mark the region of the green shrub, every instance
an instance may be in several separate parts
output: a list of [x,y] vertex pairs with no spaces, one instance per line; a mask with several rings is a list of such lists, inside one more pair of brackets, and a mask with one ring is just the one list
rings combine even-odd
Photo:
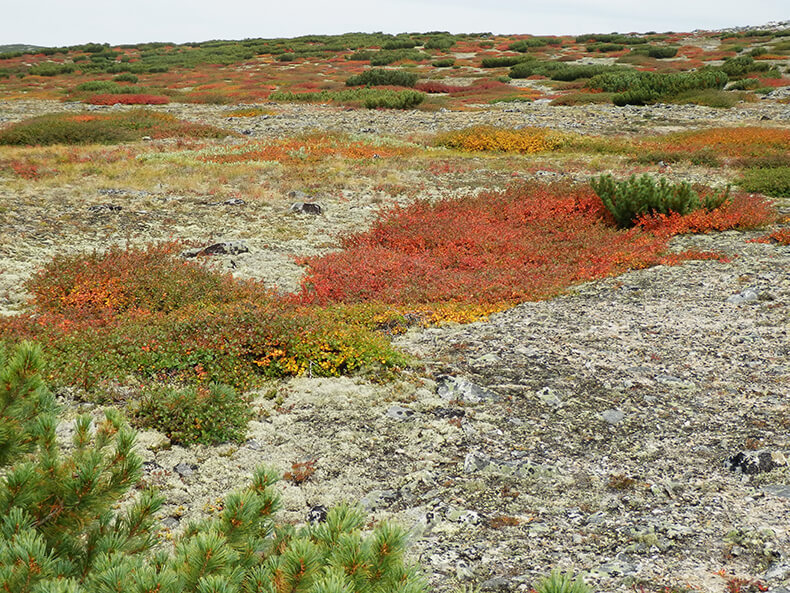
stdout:
[[647,72],[624,68],[619,71],[599,74],[593,77],[588,84],[589,88],[618,93],[613,98],[614,104],[620,106],[629,104],[640,105],[651,103],[661,100],[668,100],[685,91],[704,89],[722,89],[728,81],[728,76],[720,70],[709,69],[685,73],[667,73]]
[[157,531],[154,516],[165,500],[149,489],[119,510],[122,499],[141,479],[142,459],[134,451],[135,435],[116,412],[111,411],[94,427],[89,416],[78,417],[71,450],[65,455],[58,445],[54,399],[42,383],[39,369],[41,354],[37,348],[23,343],[10,357],[0,351],[0,392],[4,404],[0,411],[3,440],[0,456],[0,590],[18,593],[151,593],[265,592],[344,593],[361,590],[371,593],[421,593],[427,586],[414,567],[404,564],[405,531],[391,524],[378,524],[367,537],[361,534],[367,519],[361,510],[344,506],[330,509],[324,522],[300,527],[275,523],[273,515],[281,505],[274,487],[279,477],[269,469],[257,468],[248,487],[224,497],[221,514],[214,518],[189,524],[172,548]]
[[527,78],[534,75],[546,76],[554,80],[567,81],[572,81],[584,78],[588,78],[606,73],[617,73],[623,71],[630,71],[630,69],[618,66],[576,64],[568,64],[561,62],[535,60],[516,64],[511,69],[510,74],[511,78]]
[[273,101],[300,102],[333,102],[370,108],[377,108],[381,107],[403,109],[413,108],[421,103],[425,98],[425,93],[412,90],[398,90],[367,88],[358,88],[340,91],[325,91],[301,93],[283,92],[274,92],[268,98]]
[[215,445],[226,442],[240,443],[245,439],[247,423],[252,417],[249,398],[240,395],[231,386],[212,384],[207,387],[161,388],[152,390],[145,394],[138,407],[133,411],[133,417],[139,426],[158,430],[166,435],[173,443],[186,445],[198,443],[208,445]]
[[73,64],[65,64],[50,62],[45,62],[31,66],[27,73],[33,75],[51,77],[63,74],[67,74],[72,72],[76,69]]
[[0,145],[36,145],[101,143],[106,144],[140,140],[143,136],[168,137],[225,138],[230,132],[212,126],[183,122],[168,114],[152,112],[144,109],[137,109],[127,112],[94,114],[70,113],[42,115],[25,120],[0,129]]
[[703,105],[716,108],[729,108],[734,106],[748,97],[752,97],[751,93],[745,93],[726,91],[715,89],[696,89],[681,92],[671,98],[671,102],[678,104],[688,104]]
[[429,59],[431,56],[415,49],[398,49],[394,50],[381,50],[370,56],[370,64],[373,66],[384,66],[399,61],[413,61],[418,62]]
[[433,49],[446,50],[451,48],[455,43],[455,38],[451,36],[440,36],[438,37],[433,37],[427,40],[424,45],[424,49]]
[[532,56],[504,56],[500,57],[491,57],[483,58],[481,64],[481,68],[490,68],[511,67],[524,62],[534,61],[532,60],[536,59]]
[[587,52],[593,52],[606,53],[618,51],[625,49],[625,45],[620,44],[616,43],[593,43],[595,44],[590,44],[585,47]]
[[679,47],[665,46],[652,46],[647,49],[647,55],[652,58],[661,59],[673,58],[677,55]]
[[780,167],[760,168],[754,168],[744,171],[742,178],[738,182],[739,186],[745,191],[761,193],[773,197],[790,197],[790,166],[778,166]]
[[386,85],[412,87],[416,84],[418,77],[417,73],[408,72],[404,70],[374,68],[365,71],[358,75],[350,77],[346,81],[346,86],[354,86],[365,85],[369,86]]
[[590,593],[593,591],[584,582],[581,577],[574,578],[572,573],[562,573],[556,570],[548,576],[539,581],[535,588],[538,593]]
[[641,216],[652,214],[667,214],[674,212],[684,215],[692,211],[704,208],[709,211],[720,206],[729,199],[729,186],[723,191],[717,191],[701,198],[688,182],[673,184],[661,177],[658,182],[647,174],[638,177],[633,175],[627,180],[617,182],[609,173],[591,180],[591,185],[619,226],[624,227],[632,226]]
[[442,58],[444,59],[437,60],[432,63],[432,66],[439,68],[452,67],[455,63],[455,58]]
[[113,80],[116,82],[127,82],[135,84],[139,81],[139,78],[135,75],[127,72],[114,77]]
[[397,37],[388,41],[387,41],[382,45],[382,49],[386,50],[409,49],[414,47],[417,45],[416,41],[409,37]]
[[276,61],[283,62],[290,62],[296,59],[296,57],[295,53],[289,52],[285,53],[283,53],[276,56]]
[[531,49],[544,47],[549,45],[549,38],[539,37],[533,37],[515,42],[509,45],[508,48],[513,51],[526,52]]

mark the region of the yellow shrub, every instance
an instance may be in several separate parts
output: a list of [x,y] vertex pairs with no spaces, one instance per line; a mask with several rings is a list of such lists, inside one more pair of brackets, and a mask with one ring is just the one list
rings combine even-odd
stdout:
[[487,151],[533,153],[555,150],[562,146],[565,138],[562,134],[542,128],[528,128],[514,129],[500,128],[492,126],[476,126],[446,133],[439,136],[435,142],[439,145],[466,151]]

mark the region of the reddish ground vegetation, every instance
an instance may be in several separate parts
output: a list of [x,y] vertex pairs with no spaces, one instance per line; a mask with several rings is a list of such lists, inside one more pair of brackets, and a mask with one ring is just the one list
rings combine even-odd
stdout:
[[166,104],[170,102],[169,98],[165,96],[152,95],[148,94],[102,94],[89,97],[85,102],[89,104],[98,105],[111,105],[115,104],[132,105],[157,105]]
[[696,253],[664,255],[669,236],[682,232],[727,228],[770,221],[770,209],[763,202],[737,198],[724,210],[686,216],[644,220],[640,228],[620,232],[611,225],[599,198],[589,188],[560,185],[527,184],[514,186],[503,193],[488,193],[455,201],[423,202],[388,212],[368,231],[344,239],[342,251],[304,260],[310,267],[300,295],[302,302],[324,304],[334,302],[378,301],[400,304],[445,301],[472,302],[510,302],[547,298],[576,283],[661,263],[676,263],[684,259],[718,257],[714,254]]

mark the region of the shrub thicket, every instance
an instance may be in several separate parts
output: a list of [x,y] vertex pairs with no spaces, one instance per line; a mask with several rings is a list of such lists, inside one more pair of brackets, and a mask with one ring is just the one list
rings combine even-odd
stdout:
[[757,167],[746,170],[738,182],[739,186],[746,191],[757,192],[774,197],[790,197],[790,166],[780,166],[776,167]]
[[686,182],[672,184],[662,177],[658,181],[646,174],[639,177],[634,175],[624,181],[617,182],[609,173],[591,180],[591,185],[620,227],[633,226],[640,217],[658,214],[678,213],[682,216],[699,209],[712,210],[722,205],[729,197],[729,187],[722,191],[713,192],[702,197]]
[[685,91],[705,89],[722,89],[728,81],[728,77],[723,71],[710,69],[686,73],[662,73],[639,71],[631,69],[623,69],[617,72],[602,73],[593,77],[588,84],[589,88],[616,93],[612,101],[617,105],[623,105],[630,104],[641,105],[655,102],[659,100],[670,100],[675,96]]
[[169,137],[218,138],[229,136],[229,131],[206,125],[183,122],[170,115],[141,109],[122,113],[50,114],[31,118],[0,129],[0,145],[34,145],[102,143],[106,144],[139,140],[144,136],[159,138]]
[[358,86],[362,85],[371,86],[393,86],[414,87],[419,76],[415,73],[397,69],[386,69],[374,68],[365,71],[360,74],[350,77],[346,81],[346,86]]
[[300,102],[314,102],[318,103],[331,102],[352,105],[359,105],[368,108],[381,108],[408,109],[419,105],[425,98],[425,93],[414,90],[400,90],[365,88],[359,88],[340,91],[325,91],[298,93],[288,92],[274,92],[268,98],[273,101]]
[[577,64],[568,64],[561,62],[535,60],[518,63],[510,69],[510,78],[527,78],[534,75],[546,76],[554,80],[569,81],[592,77],[606,73],[617,73],[631,70],[620,66]]
[[117,413],[110,412],[94,427],[89,417],[78,417],[71,450],[65,455],[57,444],[54,399],[43,385],[39,371],[40,351],[24,343],[9,356],[0,351],[0,425],[3,437],[0,466],[0,590],[18,593],[154,593],[293,593],[347,593],[354,590],[375,593],[419,593],[425,589],[424,579],[402,559],[407,538],[403,530],[391,524],[378,524],[367,537],[361,533],[367,519],[360,510],[343,506],[330,509],[324,522],[298,528],[274,522],[273,515],[281,505],[274,487],[278,478],[271,470],[257,469],[248,488],[230,494],[223,500],[223,511],[217,517],[188,525],[169,552],[163,537],[156,534],[154,516],[164,501],[157,493],[146,491],[119,511],[119,501],[140,481],[142,461],[133,448],[136,437]]

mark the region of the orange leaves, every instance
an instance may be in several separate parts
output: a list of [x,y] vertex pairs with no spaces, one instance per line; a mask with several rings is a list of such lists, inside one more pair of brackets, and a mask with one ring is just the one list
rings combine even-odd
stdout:
[[714,150],[720,154],[728,156],[757,156],[764,155],[766,151],[775,152],[785,152],[790,144],[790,129],[784,128],[738,127],[728,127],[724,128],[712,128],[674,134],[645,143],[645,148],[656,148],[660,147],[665,149],[689,152],[704,150]]
[[152,95],[148,94],[102,94],[89,97],[85,102],[89,104],[98,105],[111,105],[115,104],[132,105],[157,105],[166,104],[170,102],[169,98],[165,96]]
[[451,148],[467,151],[487,151],[533,153],[555,150],[563,144],[563,138],[561,134],[542,128],[507,129],[490,126],[476,126],[461,130],[449,132],[441,135],[437,138],[437,144]]
[[300,138],[285,138],[247,145],[244,149],[222,154],[211,154],[201,158],[206,162],[225,163],[256,161],[274,161],[291,164],[303,162],[315,162],[325,158],[336,157],[360,160],[409,154],[415,149],[407,147],[390,146],[382,145],[378,146],[329,134],[313,134]]

